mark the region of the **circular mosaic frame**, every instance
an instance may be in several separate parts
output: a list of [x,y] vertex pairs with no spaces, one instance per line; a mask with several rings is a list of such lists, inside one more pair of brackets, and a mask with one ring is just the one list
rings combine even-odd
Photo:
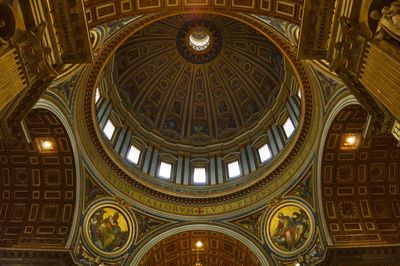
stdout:
[[[296,201],[285,201],[272,208],[267,214],[267,220],[263,224],[264,228],[263,233],[268,245],[276,254],[287,257],[288,256],[295,256],[302,252],[307,248],[314,237],[315,233],[315,224],[314,217],[310,208],[306,205]],[[295,216],[295,220],[299,220],[302,215],[307,217],[308,223],[305,223],[308,227],[306,239],[298,245],[290,240],[291,237],[298,234],[298,229],[297,225],[304,230],[304,226],[299,222],[293,222]],[[275,235],[278,228],[282,229],[282,224],[285,224],[290,218],[292,225],[288,226],[286,231],[281,233],[281,238],[273,237],[272,234],[273,227],[276,226]],[[279,246],[276,242],[280,243],[287,242],[283,244],[290,246],[294,244],[296,245],[294,249],[285,250],[282,246]],[[282,218],[281,223],[277,220],[280,213]],[[291,214],[287,215],[289,211]]]
[[[136,235],[136,230],[137,228],[134,222],[133,218],[126,209],[116,204],[112,201],[102,201],[96,203],[90,207],[88,211],[86,212],[82,227],[85,242],[87,247],[95,253],[103,257],[111,258],[112,257],[117,257],[124,253],[129,247],[132,243]],[[123,227],[126,225],[127,229],[127,237],[123,244],[119,247],[115,248],[115,250],[109,251],[102,249],[95,244],[92,238],[91,230],[91,226],[90,224],[92,219],[97,212],[106,209],[110,209],[114,210],[119,213],[120,216],[126,224]],[[118,227],[120,222],[117,222]],[[117,220],[120,221],[120,219]]]

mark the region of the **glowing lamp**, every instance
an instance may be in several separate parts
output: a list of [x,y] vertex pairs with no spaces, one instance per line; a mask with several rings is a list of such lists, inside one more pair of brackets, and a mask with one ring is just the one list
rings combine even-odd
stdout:
[[53,143],[50,141],[46,140],[41,142],[42,149],[47,150],[52,149],[53,147]]
[[195,245],[196,245],[197,249],[198,247],[199,249],[203,247],[203,245],[202,241],[197,241]]

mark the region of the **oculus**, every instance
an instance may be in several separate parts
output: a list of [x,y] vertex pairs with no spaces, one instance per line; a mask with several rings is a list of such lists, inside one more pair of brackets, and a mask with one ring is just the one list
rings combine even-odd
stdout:
[[222,34],[216,25],[208,20],[201,18],[198,18],[187,21],[179,30],[176,37],[176,45],[181,56],[189,62],[195,64],[202,64],[209,63],[217,57],[223,45],[223,39]]
[[203,51],[207,49],[209,47],[211,38],[206,29],[202,28],[196,28],[189,36],[189,43],[192,49],[196,51]]

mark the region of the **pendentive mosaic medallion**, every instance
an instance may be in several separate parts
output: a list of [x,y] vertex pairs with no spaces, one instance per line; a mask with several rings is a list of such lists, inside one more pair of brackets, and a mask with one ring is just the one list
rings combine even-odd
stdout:
[[314,231],[314,223],[311,212],[307,207],[297,202],[287,202],[277,206],[269,213],[265,229],[266,237],[269,244],[276,253],[283,255],[294,255],[304,249],[312,238]]
[[131,218],[127,211],[118,205],[111,203],[99,203],[92,207],[88,212],[85,218],[83,228],[86,242],[88,243],[90,248],[98,254],[105,256],[115,256],[120,254],[126,250],[130,245],[135,234],[135,228]]

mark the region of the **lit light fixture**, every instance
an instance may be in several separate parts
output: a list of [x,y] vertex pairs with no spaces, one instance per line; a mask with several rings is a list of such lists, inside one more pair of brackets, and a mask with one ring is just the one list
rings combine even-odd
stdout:
[[354,145],[356,141],[356,137],[354,136],[350,136],[346,138],[346,143],[349,145]]
[[200,263],[199,253],[200,251],[204,251],[203,245],[204,247],[204,245],[202,241],[198,240],[195,244],[195,246],[196,248],[191,251],[195,251],[197,253],[197,257],[196,262],[194,266],[202,266],[201,261]]
[[195,244],[198,249],[201,249],[203,246],[203,242],[199,240],[200,241],[195,242],[197,243]]
[[46,137],[47,138],[40,137],[38,138],[36,138],[36,143],[38,148],[40,152],[45,153],[53,153],[57,151],[54,139]]
[[361,134],[359,133],[345,133],[347,134],[343,134],[341,139],[340,148],[342,150],[353,150],[358,148],[361,138]]
[[53,148],[53,143],[47,140],[42,140],[41,143],[42,149],[48,150]]

